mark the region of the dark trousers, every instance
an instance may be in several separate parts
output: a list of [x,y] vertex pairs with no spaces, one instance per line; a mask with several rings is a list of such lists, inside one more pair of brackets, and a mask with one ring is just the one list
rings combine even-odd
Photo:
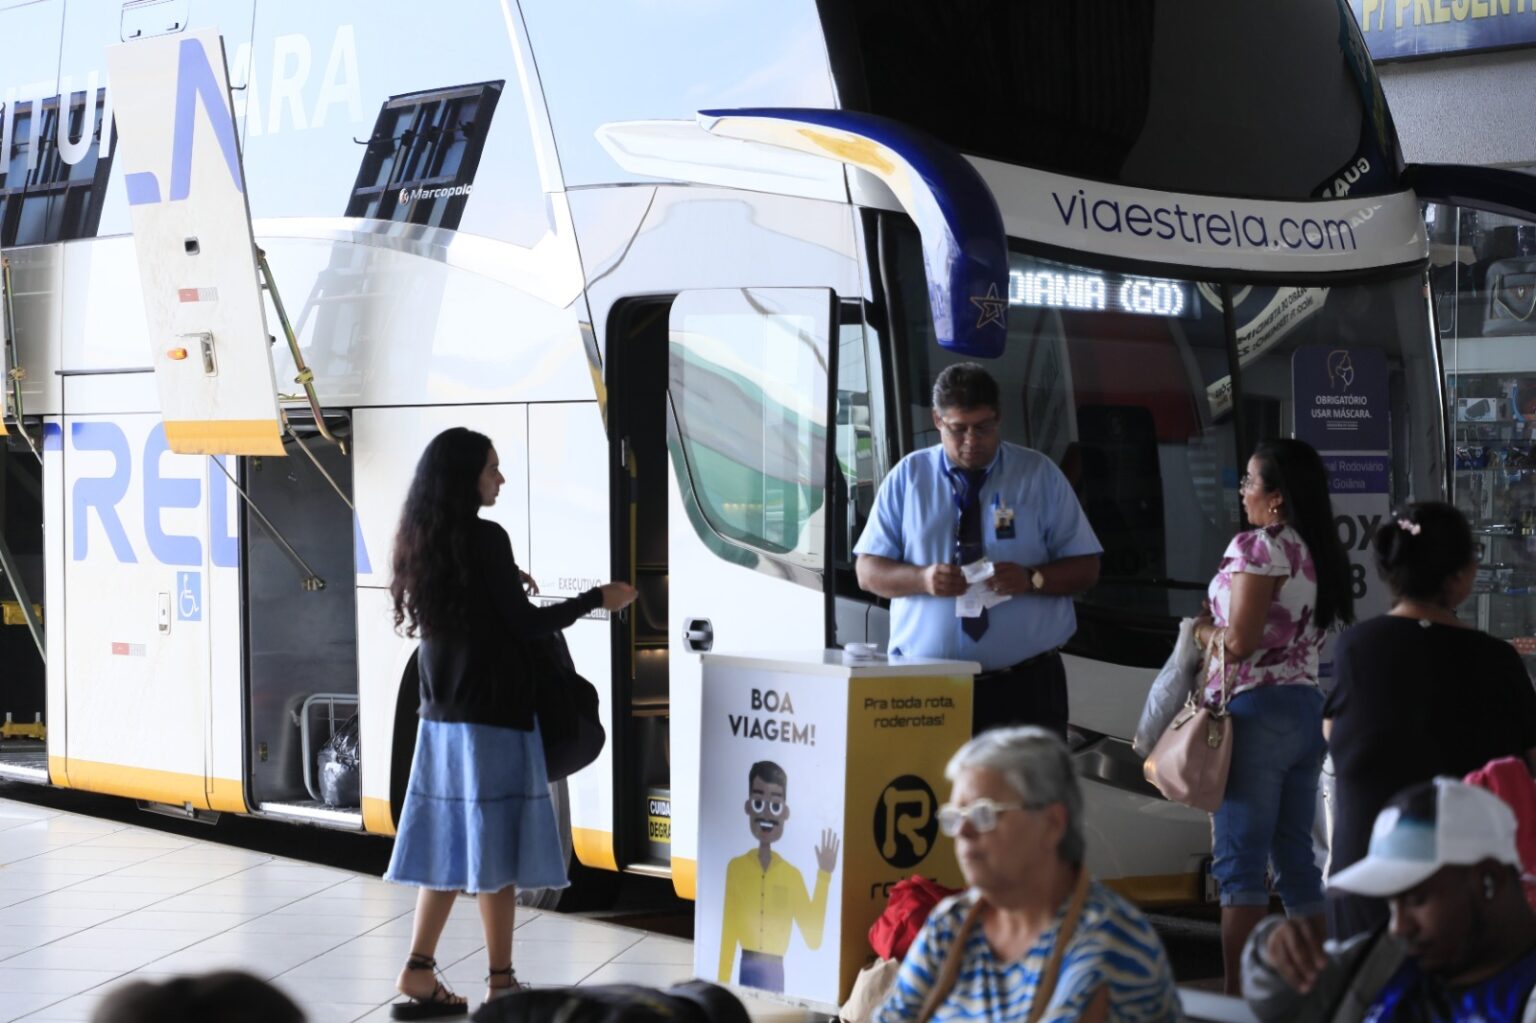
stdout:
[[739,973],[739,983],[743,986],[779,993],[784,992],[784,966],[782,957],[742,949]]
[[1065,739],[1068,720],[1068,698],[1064,666],[1059,652],[1051,651],[1010,667],[982,673],[975,678],[973,690],[973,735],[992,728],[1013,725],[1037,725],[1054,730]]

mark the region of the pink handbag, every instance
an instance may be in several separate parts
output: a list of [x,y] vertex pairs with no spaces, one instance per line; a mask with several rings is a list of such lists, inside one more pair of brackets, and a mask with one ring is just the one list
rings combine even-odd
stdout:
[[1162,735],[1144,764],[1144,777],[1169,800],[1213,813],[1223,802],[1231,758],[1232,722],[1227,712],[1230,679],[1225,658],[1225,629],[1213,633],[1210,644],[1221,651],[1221,702],[1215,710],[1203,706],[1204,684],[1197,687]]

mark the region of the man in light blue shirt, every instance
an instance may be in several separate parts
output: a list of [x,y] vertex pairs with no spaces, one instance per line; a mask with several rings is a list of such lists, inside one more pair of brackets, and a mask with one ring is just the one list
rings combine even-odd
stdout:
[[978,363],[959,363],[946,368],[933,384],[932,413],[943,443],[907,455],[882,481],[869,522],[855,547],[857,576],[863,589],[892,600],[890,650],[893,654],[979,661],[983,670],[974,684],[974,732],[1006,724],[1040,724],[1065,734],[1068,712],[1065,673],[1058,651],[1077,629],[1072,597],[1091,588],[1098,580],[1100,546],[1065,476],[1046,456],[1003,440],[997,383]]

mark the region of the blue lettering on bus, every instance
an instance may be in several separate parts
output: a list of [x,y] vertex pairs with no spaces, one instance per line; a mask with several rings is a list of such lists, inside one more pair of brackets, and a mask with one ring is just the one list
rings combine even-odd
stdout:
[[[85,561],[90,551],[87,512],[93,508],[102,525],[117,562],[135,564],[139,561],[118,514],[118,504],[126,497],[134,467],[127,436],[117,424],[104,421],[71,423],[71,445],[77,451],[108,451],[115,462],[110,476],[77,478],[72,487],[73,516],[72,559]],[[202,479],[161,476],[160,459],[169,452],[162,423],[150,430],[143,449],[143,516],[145,540],[154,561],[168,566],[199,567],[204,563],[201,542],[197,537],[167,533],[160,518],[165,509],[196,509],[202,504]],[[236,568],[239,563],[239,541],[229,526],[231,488],[224,471],[209,458],[209,559],[215,568]],[[373,571],[358,517],[353,513],[355,570],[366,575]],[[59,451],[59,427],[55,424],[44,425],[44,450]]]
[[197,537],[167,534],[162,528],[161,513],[165,508],[180,508],[195,509],[201,505],[201,488],[198,479],[163,477],[160,472],[160,459],[168,450],[163,424],[156,424],[148,435],[143,454],[144,479],[143,490],[143,516],[145,539],[154,558],[162,564],[180,566],[201,566],[203,558],[201,544]]
[[219,463],[210,467],[210,479],[216,481],[209,489],[211,533],[209,540],[210,559],[214,567],[232,568],[238,566],[239,541],[228,528],[229,514],[230,486],[224,470],[220,466],[228,466],[222,456],[211,456],[210,461]]
[[126,438],[121,429],[109,422],[77,422],[72,424],[71,435],[72,446],[77,450],[110,452],[115,462],[113,474],[107,477],[77,479],[72,491],[73,539],[74,560],[84,560],[88,552],[87,508],[95,508],[117,560],[126,563],[138,563],[115,507],[127,493],[130,477],[130,460]]
[[[197,122],[196,112],[200,102],[218,142],[227,168],[237,191],[243,193],[243,182],[237,149],[235,128],[225,95],[220,89],[207,53],[199,39],[183,39],[179,49],[169,202],[188,198],[191,185],[192,146]],[[129,205],[153,204],[162,201],[159,180],[153,172],[143,171],[125,174]]]
[[372,574],[372,569],[361,529],[360,519],[354,511],[354,551],[356,571],[361,574]]

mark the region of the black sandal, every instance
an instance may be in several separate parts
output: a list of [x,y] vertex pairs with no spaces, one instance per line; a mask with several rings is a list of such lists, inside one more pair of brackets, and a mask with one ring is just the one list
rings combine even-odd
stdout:
[[[439,979],[430,995],[423,997],[405,995],[410,1001],[391,1004],[391,1018],[398,1020],[425,1020],[468,1015],[468,1000],[455,994]],[[413,953],[408,956],[406,970],[432,970],[436,977],[442,977],[434,958]]]
[[[489,994],[486,1000],[490,1001],[518,991],[525,990],[527,986],[518,981],[513,967],[511,965],[502,969],[488,968],[486,979]],[[495,984],[494,980],[498,977],[507,977],[507,984]]]

